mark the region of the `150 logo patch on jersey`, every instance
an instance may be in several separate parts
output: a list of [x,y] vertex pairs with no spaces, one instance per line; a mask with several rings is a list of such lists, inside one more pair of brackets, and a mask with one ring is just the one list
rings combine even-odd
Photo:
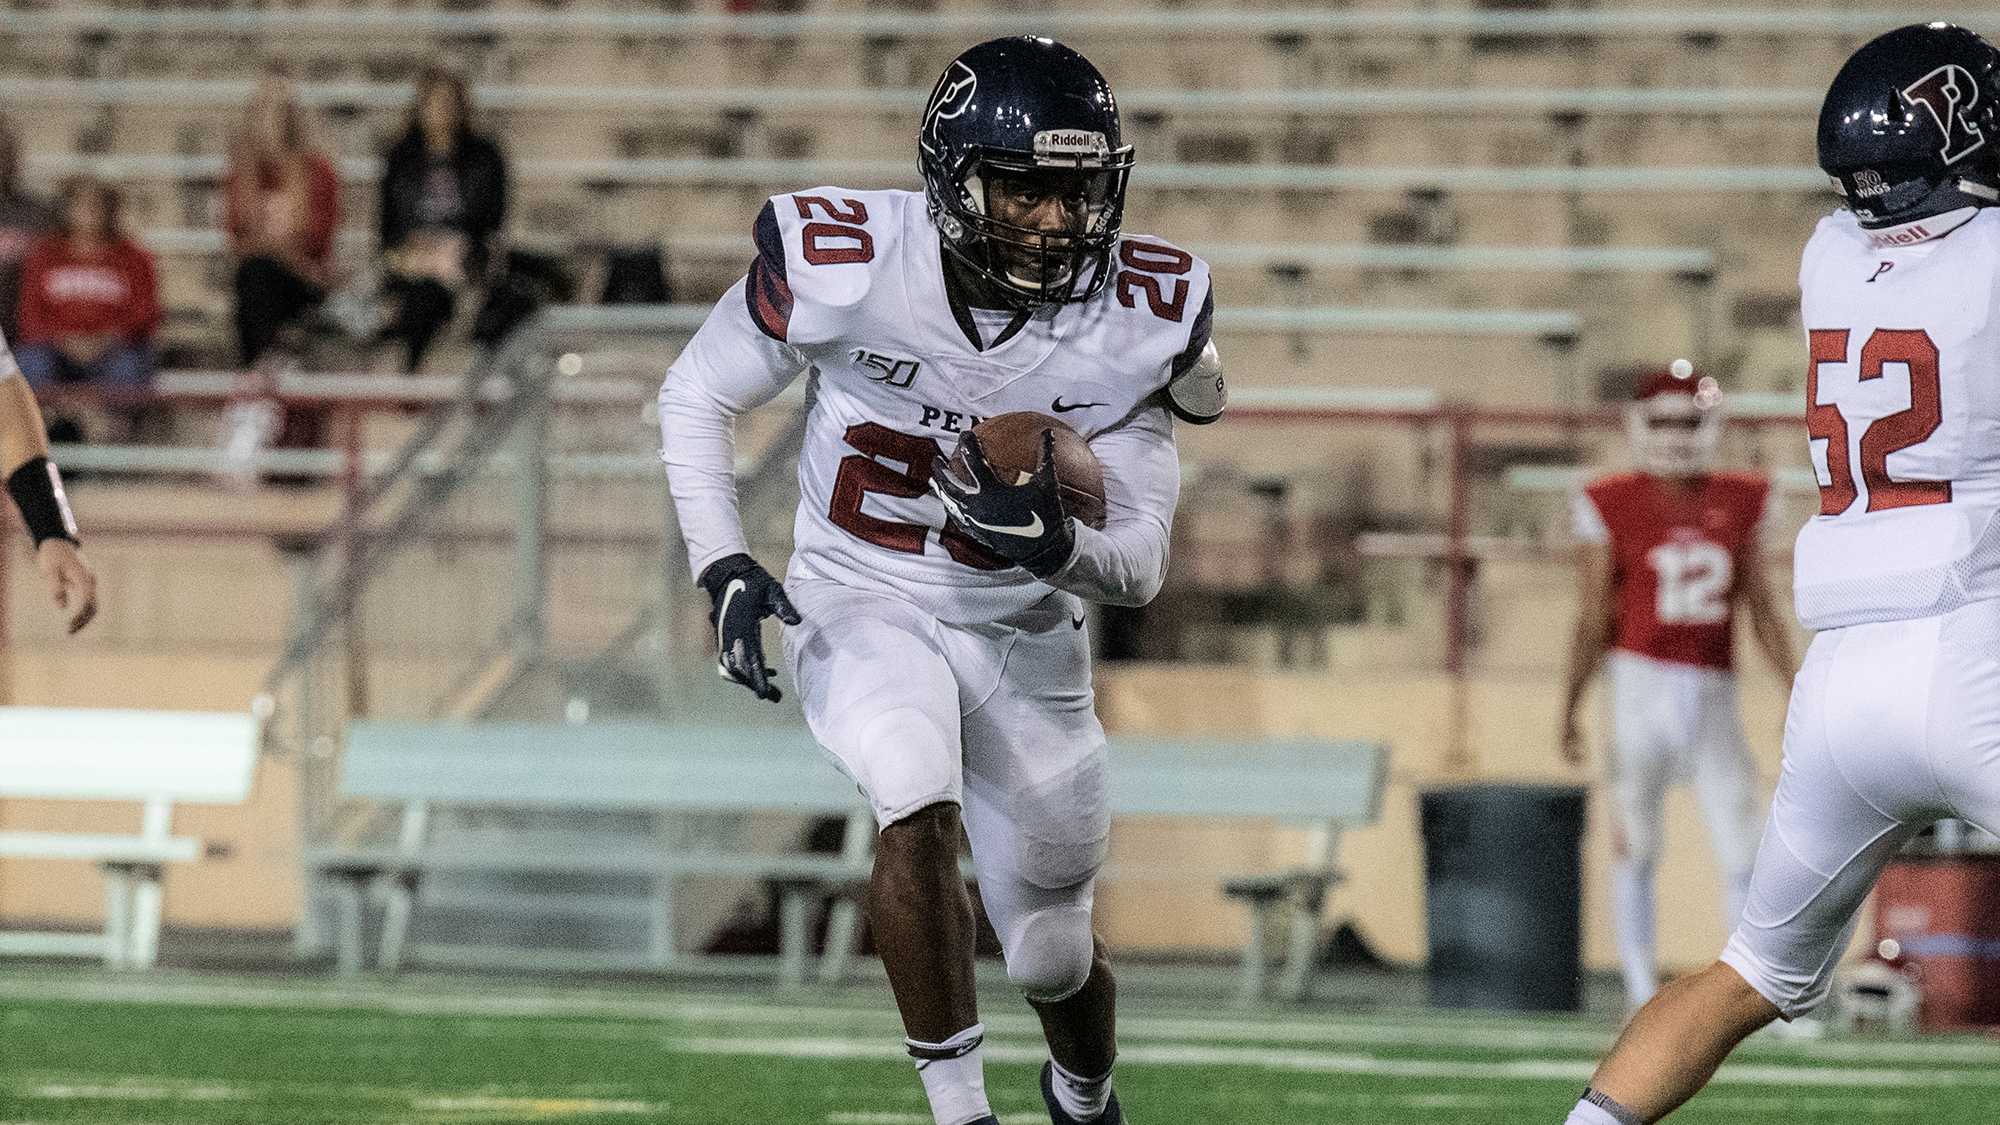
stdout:
[[855,362],[873,371],[864,373],[868,379],[893,388],[908,388],[912,383],[920,368],[920,361],[899,359],[858,348],[853,355]]

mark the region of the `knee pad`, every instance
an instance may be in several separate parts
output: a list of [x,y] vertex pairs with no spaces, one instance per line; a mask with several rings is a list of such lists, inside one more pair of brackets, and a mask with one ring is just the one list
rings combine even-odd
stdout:
[[1008,976],[1028,1000],[1053,1003],[1067,998],[1082,988],[1091,974],[1094,950],[1089,908],[1079,903],[1045,908],[1025,915],[1010,935],[1002,934]]

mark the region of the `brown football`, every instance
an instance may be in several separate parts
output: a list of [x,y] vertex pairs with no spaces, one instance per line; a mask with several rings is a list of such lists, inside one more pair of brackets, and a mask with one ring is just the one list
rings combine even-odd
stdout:
[[[1018,484],[1032,474],[1040,456],[1044,432],[1053,431],[1055,467],[1064,514],[1100,531],[1105,524],[1106,505],[1102,466],[1083,437],[1061,420],[1038,412],[1014,412],[983,420],[971,432],[977,435],[988,462],[1003,480]],[[965,446],[962,438],[952,455],[952,470],[962,479],[973,479],[965,461]]]

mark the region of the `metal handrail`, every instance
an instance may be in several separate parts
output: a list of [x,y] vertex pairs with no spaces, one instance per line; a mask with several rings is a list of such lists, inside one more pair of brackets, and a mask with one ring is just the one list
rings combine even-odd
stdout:
[[[700,321],[687,306],[562,306],[543,309],[513,332],[498,348],[483,355],[462,381],[460,394],[446,409],[432,411],[381,472],[368,479],[343,516],[346,555],[341,572],[324,587],[301,598],[301,616],[266,684],[273,690],[306,662],[353,610],[362,587],[413,539],[415,532],[466,485],[479,470],[502,456],[501,441],[548,398],[553,364],[552,345],[585,334],[655,334],[687,330]],[[535,471],[515,474],[526,485],[540,481],[545,460],[536,448],[519,455],[534,459]],[[440,445],[446,433],[458,422],[466,423],[462,436],[450,449]],[[596,468],[624,472],[637,467],[619,463]],[[386,512],[391,496],[401,498],[398,506]]]

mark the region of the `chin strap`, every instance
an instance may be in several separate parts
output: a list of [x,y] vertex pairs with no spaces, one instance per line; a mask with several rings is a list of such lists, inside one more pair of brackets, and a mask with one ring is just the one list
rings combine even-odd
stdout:
[[79,542],[78,531],[57,467],[44,456],[37,456],[22,464],[7,477],[6,488],[20,512],[36,547],[49,539],[65,539],[73,543]]

